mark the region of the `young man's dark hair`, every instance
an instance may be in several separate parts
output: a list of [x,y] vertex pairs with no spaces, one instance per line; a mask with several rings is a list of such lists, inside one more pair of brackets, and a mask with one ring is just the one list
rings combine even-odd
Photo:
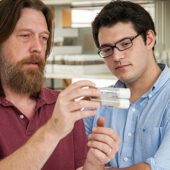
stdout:
[[99,43],[98,38],[99,29],[104,26],[105,27],[110,27],[118,23],[119,22],[131,22],[133,25],[137,33],[143,33],[141,34],[144,40],[145,43],[146,41],[146,35],[148,30],[153,30],[153,31],[155,34],[156,35],[155,27],[152,19],[150,15],[144,8],[137,4],[129,1],[112,1],[104,7],[94,20],[92,24],[92,28],[94,40],[97,47],[99,47]]
[[21,10],[24,8],[30,8],[35,9],[41,11],[44,15],[45,16],[49,32],[50,32],[49,38],[47,43],[46,58],[50,53],[51,48],[52,44],[53,34],[53,13],[51,9],[41,1],[39,0],[4,0],[0,1],[0,46],[11,34],[13,32],[17,22],[19,19],[21,14]]

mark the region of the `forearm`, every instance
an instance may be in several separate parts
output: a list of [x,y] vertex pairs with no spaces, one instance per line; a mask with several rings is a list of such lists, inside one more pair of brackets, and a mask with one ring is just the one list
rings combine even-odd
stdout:
[[105,168],[105,170],[151,170],[150,167],[150,165],[146,163],[141,163],[134,165],[130,167],[124,168]]
[[26,143],[14,152],[2,160],[0,162],[0,170],[31,170],[40,170],[48,159],[51,154],[60,140],[61,139],[55,132],[54,128],[50,127],[52,126],[50,121],[47,122],[47,123],[38,130],[37,131]]

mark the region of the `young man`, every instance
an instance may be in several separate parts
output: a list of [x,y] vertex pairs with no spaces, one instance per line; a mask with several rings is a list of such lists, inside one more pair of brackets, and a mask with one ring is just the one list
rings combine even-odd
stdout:
[[91,130],[96,124],[97,119],[100,117],[104,117],[106,127],[114,129],[122,140],[117,155],[107,165],[112,167],[111,170],[121,169],[126,170],[166,170],[170,169],[170,157],[169,153],[170,149],[170,73],[167,66],[164,64],[158,64],[155,60],[153,51],[156,40],[155,39],[155,31],[154,24],[148,12],[143,9],[140,5],[126,1],[112,1],[104,7],[94,20],[92,24],[93,34],[94,40],[99,50],[98,53],[104,60],[111,72],[119,79],[113,87],[124,88],[130,88],[131,92],[130,105],[128,109],[111,108],[102,106],[97,111],[97,115],[84,119],[87,134],[93,141],[90,145],[90,147],[97,147],[99,143],[94,141],[98,139],[94,135]]
[[[89,101],[83,99],[77,100],[81,97],[86,97],[90,96],[99,97],[100,93],[92,82],[88,81],[81,81],[73,84],[59,94],[57,91],[53,91],[42,87],[43,81],[43,74],[46,58],[50,52],[53,31],[52,28],[52,11],[44,4],[38,0],[1,0],[0,5],[0,93],[0,170],[78,170],[82,169],[95,170],[103,169],[105,163],[111,160],[114,156],[116,152],[114,146],[118,147],[120,139],[112,135],[112,131],[104,133],[102,137],[111,139],[107,142],[105,142],[106,148],[87,149],[87,136],[86,136],[82,118],[94,115],[99,104],[95,102]],[[84,110],[81,108],[93,108],[90,110]],[[99,135],[100,131],[94,131]],[[101,146],[104,142],[100,140]]]

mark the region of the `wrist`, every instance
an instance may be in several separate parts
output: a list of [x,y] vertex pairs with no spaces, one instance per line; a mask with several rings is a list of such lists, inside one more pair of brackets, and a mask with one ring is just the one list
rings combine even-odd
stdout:
[[[58,138],[60,140],[65,137],[68,133],[70,133],[73,128],[70,124],[70,126],[66,125],[67,124],[63,122],[65,121],[58,120],[57,118],[52,117],[52,118],[48,120],[47,124],[49,132],[54,136]],[[73,125],[74,127],[74,124]]]
[[60,131],[58,127],[56,122],[52,119],[49,119],[45,126],[47,126],[44,128],[46,128],[48,135],[49,138],[54,138],[60,140],[63,138],[63,135]]

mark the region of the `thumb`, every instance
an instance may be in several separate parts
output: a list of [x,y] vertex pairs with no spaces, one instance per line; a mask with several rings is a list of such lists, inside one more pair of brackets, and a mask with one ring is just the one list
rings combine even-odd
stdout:
[[99,117],[97,121],[97,127],[104,127],[105,125],[105,121],[103,117]]

